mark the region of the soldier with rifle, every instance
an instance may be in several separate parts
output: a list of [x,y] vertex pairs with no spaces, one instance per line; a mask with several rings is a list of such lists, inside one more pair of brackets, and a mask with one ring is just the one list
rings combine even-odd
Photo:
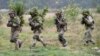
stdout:
[[84,38],[85,43],[84,44],[84,45],[88,45],[90,43],[95,44],[92,38],[92,34],[91,34],[94,28],[94,21],[92,16],[91,16],[89,11],[83,11],[82,15],[83,15],[82,19],[81,24],[85,25],[86,30]]
[[41,37],[40,34],[42,33],[43,27],[43,21],[41,20],[43,20],[41,16],[39,14],[37,9],[35,8],[34,7],[31,13],[30,11],[31,18],[29,18],[29,24],[31,28],[31,30],[32,30],[34,34],[33,39],[33,43],[31,47],[35,47],[36,43],[36,41],[38,41],[42,43],[45,48],[46,46],[46,45],[40,37]]
[[21,31],[21,24],[20,26],[21,22],[20,24],[21,21],[19,17],[18,17],[14,11],[11,11],[9,14],[10,19],[9,20],[7,24],[8,27],[11,27],[11,37],[10,41],[11,43],[15,43],[15,50],[17,50],[21,47],[22,43],[23,42],[19,39],[18,38],[19,34]]
[[59,34],[58,33],[58,38],[63,47],[66,47],[67,46],[66,39],[65,41],[63,34],[64,36],[64,31],[65,33],[67,29],[67,25],[66,21],[63,16],[62,11],[58,11],[56,14],[55,24],[57,29],[57,31]]

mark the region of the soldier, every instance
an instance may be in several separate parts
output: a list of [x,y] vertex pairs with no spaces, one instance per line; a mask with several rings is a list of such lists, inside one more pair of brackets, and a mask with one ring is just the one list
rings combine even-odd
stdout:
[[64,38],[64,36],[63,36],[65,31],[67,30],[67,25],[66,21],[63,17],[63,16],[62,12],[57,12],[56,15],[55,23],[57,30],[57,31],[59,34],[58,33],[59,40],[63,47],[66,47],[67,46],[66,41]]
[[95,44],[92,39],[92,34],[91,33],[94,28],[94,21],[92,16],[91,16],[89,11],[83,11],[82,15],[83,15],[82,19],[81,24],[84,24],[86,29],[85,35],[84,39],[85,43],[84,45],[88,45],[90,43]]
[[11,27],[11,37],[10,41],[11,43],[15,43],[15,50],[17,50],[21,47],[22,43],[23,42],[19,39],[18,38],[19,34],[21,30],[20,24],[20,20],[19,17],[16,16],[15,11],[14,13],[13,11],[9,13],[10,19],[7,24],[8,27]]
[[31,30],[32,30],[34,34],[33,39],[33,43],[32,47],[35,47],[36,43],[36,41],[38,41],[42,43],[45,48],[46,46],[46,44],[42,41],[44,40],[40,39],[40,35],[42,31],[43,27],[42,28],[43,22],[41,16],[40,17],[36,8],[34,8],[34,9],[31,13],[30,11],[31,18],[29,18],[29,25],[31,26]]

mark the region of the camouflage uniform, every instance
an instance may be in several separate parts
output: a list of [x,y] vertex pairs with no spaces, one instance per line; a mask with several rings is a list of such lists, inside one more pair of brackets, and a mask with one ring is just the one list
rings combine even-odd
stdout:
[[[36,11],[31,13],[34,13],[32,14],[31,14],[31,18],[29,20],[29,25],[31,26],[31,30],[32,30],[34,34],[33,39],[33,43],[32,47],[35,47],[36,43],[36,41],[38,41],[42,43],[45,48],[46,44],[42,41],[44,40],[40,39],[40,35],[42,31],[43,27],[42,28],[43,22],[42,21],[42,17],[40,17]],[[35,14],[36,14],[36,15],[35,16]]]
[[11,43],[15,43],[15,49],[17,49],[21,47],[22,41],[19,39],[18,38],[19,34],[21,30],[20,24],[20,20],[19,17],[15,16],[15,14],[16,13],[12,12],[8,15],[10,16],[10,20],[8,22],[7,26],[10,27],[11,27],[11,37],[10,41]]
[[59,33],[58,38],[59,36],[59,40],[64,47],[67,45],[66,43],[66,39],[65,41],[63,34],[64,36],[64,33],[67,29],[67,23],[64,21],[66,21],[63,17],[62,12],[57,12],[59,13],[56,13],[55,26],[56,24],[57,32]]
[[85,24],[86,30],[84,38],[85,44],[86,45],[88,45],[90,43],[95,44],[92,39],[92,34],[91,33],[94,28],[94,21],[92,15],[91,17],[89,11],[85,11],[84,10],[82,19],[81,24]]

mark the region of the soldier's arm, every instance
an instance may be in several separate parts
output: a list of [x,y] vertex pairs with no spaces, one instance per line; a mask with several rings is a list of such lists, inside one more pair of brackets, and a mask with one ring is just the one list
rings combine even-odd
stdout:
[[93,20],[93,24],[95,24],[93,17],[94,16],[91,16]]
[[11,27],[12,25],[12,23],[11,18],[8,20],[7,27]]
[[82,24],[86,23],[84,21],[84,17],[82,17],[81,25]]
[[34,25],[33,20],[32,18],[29,18],[29,24],[30,26]]
[[54,19],[54,23],[57,25],[58,24],[57,19]]
[[93,23],[94,24],[95,24],[94,20]]
[[67,22],[65,18],[64,19],[65,31],[67,31]]
[[43,22],[41,17],[39,17],[38,20],[38,21],[41,25]]
[[63,25],[67,25],[66,19],[64,18],[62,18],[62,23]]
[[28,18],[30,19],[27,21],[32,22],[32,18]]

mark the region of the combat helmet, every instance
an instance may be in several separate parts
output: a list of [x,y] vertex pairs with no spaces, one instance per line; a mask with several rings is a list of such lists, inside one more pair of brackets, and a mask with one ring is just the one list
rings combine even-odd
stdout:
[[90,12],[87,10],[86,10],[81,13],[84,15],[90,15]]
[[37,8],[33,8],[30,12],[30,15],[33,16],[38,16],[38,12]]

